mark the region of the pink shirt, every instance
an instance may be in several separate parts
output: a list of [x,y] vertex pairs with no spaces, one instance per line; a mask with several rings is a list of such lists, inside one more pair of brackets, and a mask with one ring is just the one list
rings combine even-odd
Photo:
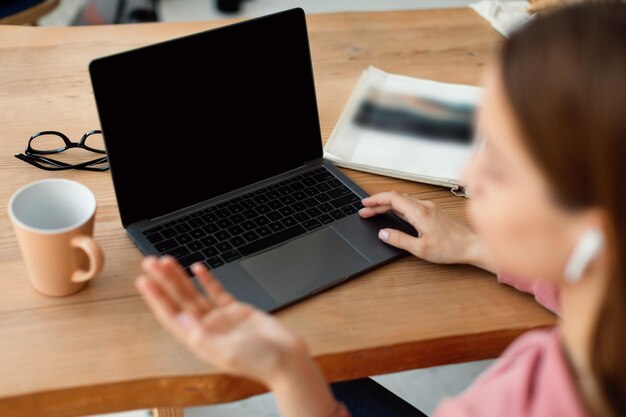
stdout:
[[[459,396],[455,398],[444,400],[436,411],[434,417],[588,417],[577,393],[561,344],[558,328],[550,330],[532,331],[524,334],[511,344],[499,359]],[[499,282],[511,285],[519,290],[533,294],[539,303],[555,312],[559,311],[559,299],[557,289],[547,283],[526,281],[507,276],[498,276]],[[342,407],[336,417],[349,417],[349,412]]]
[[[587,417],[577,392],[561,344],[558,328],[550,330],[538,330],[529,332],[521,336],[507,348],[500,358],[458,397],[443,401],[435,413],[435,417]],[[534,295],[538,302],[555,312],[559,310],[559,294],[555,288],[544,282],[531,282],[499,275],[498,281]],[[341,407],[335,417],[349,417],[348,409]]]
[[[580,400],[562,348],[558,329],[531,331],[521,336],[506,349],[502,356],[467,389],[457,397],[443,401],[435,413],[436,417],[587,417],[586,412]],[[559,303],[557,289],[543,282],[530,282],[506,276],[499,276],[498,281],[511,285],[520,290],[534,294],[539,303],[554,311],[558,311]]]

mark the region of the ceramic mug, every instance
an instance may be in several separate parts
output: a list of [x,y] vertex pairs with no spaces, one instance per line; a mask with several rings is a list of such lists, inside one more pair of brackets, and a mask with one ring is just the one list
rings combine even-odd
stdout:
[[96,208],[96,201],[92,192],[85,186],[77,182],[65,179],[47,179],[28,184],[14,193],[8,204],[8,210],[19,244],[29,277],[35,289],[44,295],[53,296],[64,296],[77,292],[102,270],[104,263],[104,258],[101,248],[93,239],[93,232]]

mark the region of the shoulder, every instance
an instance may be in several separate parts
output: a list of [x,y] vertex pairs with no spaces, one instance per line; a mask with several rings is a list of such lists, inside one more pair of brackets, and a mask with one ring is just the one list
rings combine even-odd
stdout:
[[506,416],[513,417],[544,417],[551,416],[584,417],[584,410],[578,396],[565,358],[561,346],[558,330],[540,330],[526,333],[509,346],[500,358],[463,393],[458,397],[443,402],[435,417],[465,416],[474,417]]

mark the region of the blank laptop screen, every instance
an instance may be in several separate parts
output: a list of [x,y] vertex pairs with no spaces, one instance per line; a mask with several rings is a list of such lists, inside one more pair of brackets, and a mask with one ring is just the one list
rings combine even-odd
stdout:
[[304,13],[300,8],[96,60],[91,63],[90,71],[123,226],[144,219],[157,217],[301,166],[306,162],[322,157],[321,136]]

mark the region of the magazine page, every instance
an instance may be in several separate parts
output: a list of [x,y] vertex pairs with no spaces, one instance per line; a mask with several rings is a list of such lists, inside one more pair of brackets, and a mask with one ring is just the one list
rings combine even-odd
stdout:
[[481,95],[481,88],[471,86],[438,82],[397,75],[389,74],[374,67],[369,67],[359,81],[334,130],[325,147],[325,156],[340,165],[371,172],[442,185],[458,183],[463,167],[473,152],[475,111]]

